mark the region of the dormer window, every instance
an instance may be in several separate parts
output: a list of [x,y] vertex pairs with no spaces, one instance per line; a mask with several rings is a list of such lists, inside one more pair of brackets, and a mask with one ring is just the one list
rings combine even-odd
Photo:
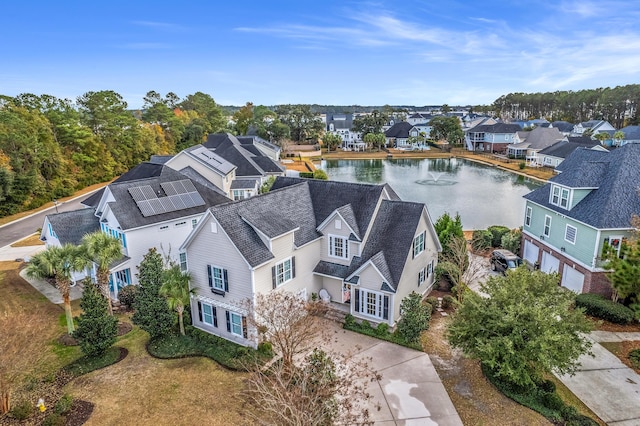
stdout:
[[348,259],[349,255],[348,254],[348,242],[347,238],[336,236],[329,236],[329,256],[334,257],[345,259]]
[[569,189],[554,185],[552,189],[550,200],[551,204],[567,209],[569,208],[569,203],[570,191]]

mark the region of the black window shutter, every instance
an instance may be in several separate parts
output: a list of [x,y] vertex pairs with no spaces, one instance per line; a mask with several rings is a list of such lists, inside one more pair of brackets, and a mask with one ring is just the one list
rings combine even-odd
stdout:
[[418,286],[422,285],[421,284],[421,277],[422,271],[418,273]]
[[389,318],[389,296],[385,295],[383,297],[384,302],[383,305],[383,319],[388,320]]
[[291,268],[292,278],[295,278],[295,257],[294,255],[291,259]]
[[207,265],[208,277],[209,287],[212,288],[213,288],[213,273],[211,265]]
[[245,316],[242,316],[242,323],[243,337],[246,339],[248,335],[247,328],[247,320]]
[[412,243],[411,254],[412,252],[412,259],[415,258],[415,244],[416,242],[415,237]]
[[229,311],[225,311],[226,317],[227,332],[231,332],[231,326],[230,315]]
[[198,301],[198,311],[199,321],[202,322],[203,322],[202,305],[200,301]]
[[213,322],[213,326],[217,328],[218,327],[217,320],[217,311],[215,306],[212,306]]
[[229,291],[228,278],[228,274],[226,269],[223,270],[224,289],[227,293]]
[[272,288],[275,289],[277,285],[276,282],[276,267],[274,266],[271,268],[272,272]]
[[356,288],[355,291],[355,305],[354,310],[355,312],[359,312],[360,310],[360,290]]

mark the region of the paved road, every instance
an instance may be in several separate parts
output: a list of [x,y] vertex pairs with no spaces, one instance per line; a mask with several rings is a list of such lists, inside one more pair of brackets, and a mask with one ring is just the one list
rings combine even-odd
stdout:
[[[22,219],[0,226],[0,247],[3,247],[28,236],[39,230],[42,226],[46,215],[56,213],[56,208],[52,207]],[[88,197],[92,193],[88,193],[62,203],[58,204],[57,209],[59,213],[75,210],[82,208],[80,201]]]

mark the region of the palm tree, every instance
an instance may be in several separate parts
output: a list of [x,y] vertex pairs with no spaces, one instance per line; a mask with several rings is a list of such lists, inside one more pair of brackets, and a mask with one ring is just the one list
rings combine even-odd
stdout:
[[108,299],[109,314],[113,316],[113,311],[109,289],[110,264],[119,259],[123,256],[121,243],[118,239],[100,231],[83,236],[83,245],[86,257],[96,265],[97,271],[97,283],[102,293]]
[[83,256],[80,247],[69,244],[61,246],[49,246],[46,250],[34,255],[31,259],[26,271],[27,276],[34,278],[43,278],[54,276],[57,287],[63,298],[68,333],[71,334],[75,331],[70,298],[71,276],[72,272],[81,270],[85,267],[87,263]]
[[160,295],[166,297],[168,304],[170,308],[177,311],[179,319],[180,333],[185,336],[183,320],[184,307],[190,304],[190,295],[195,294],[195,290],[189,288],[190,275],[181,271],[179,265],[173,265],[168,269],[163,272],[163,283],[159,291]]

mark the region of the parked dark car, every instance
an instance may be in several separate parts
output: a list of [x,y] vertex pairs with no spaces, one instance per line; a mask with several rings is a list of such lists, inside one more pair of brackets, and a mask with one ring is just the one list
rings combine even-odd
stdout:
[[509,269],[514,269],[522,265],[523,263],[522,259],[508,250],[501,249],[497,249],[492,252],[490,261],[492,270],[504,273]]

